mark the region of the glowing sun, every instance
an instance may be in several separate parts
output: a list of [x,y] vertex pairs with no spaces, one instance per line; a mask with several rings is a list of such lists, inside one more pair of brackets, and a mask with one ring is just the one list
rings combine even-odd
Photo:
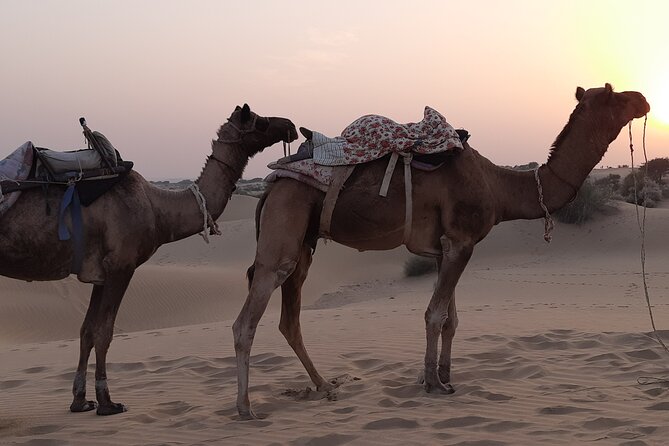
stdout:
[[651,111],[649,116],[651,116],[663,123],[669,125],[669,84],[664,84],[654,92],[651,96],[647,98],[651,106]]

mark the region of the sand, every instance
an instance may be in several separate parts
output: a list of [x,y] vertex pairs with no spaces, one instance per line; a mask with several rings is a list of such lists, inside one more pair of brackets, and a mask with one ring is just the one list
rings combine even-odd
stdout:
[[[278,331],[280,297],[276,292],[258,330],[251,358],[251,401],[263,420],[238,422],[235,406],[236,374],[231,326],[246,296],[245,270],[254,256],[253,197],[235,196],[219,223],[224,234],[207,245],[197,236],[161,248],[137,273],[121,308],[108,360],[112,398],[127,405],[129,412],[110,417],[69,413],[70,391],[78,353],[78,332],[91,289],[72,280],[28,284],[0,277],[0,444],[55,445],[261,444],[316,445],[366,444],[531,445],[537,444],[662,445],[669,439],[669,383],[651,381],[642,377],[669,378],[669,357],[648,334],[650,328],[639,264],[639,238],[634,206],[620,203],[616,213],[579,227],[557,224],[552,245],[544,244],[542,221],[512,222],[499,225],[477,249],[456,290],[460,323],[454,344],[452,380],[457,392],[449,396],[427,395],[416,381],[422,367],[425,344],[423,315],[436,277],[403,278],[402,268],[408,254],[403,250],[360,253],[332,243],[320,244],[305,288],[302,326],[306,345],[321,374],[343,383],[331,396],[316,392],[301,364]],[[665,340],[669,340],[669,239],[669,209],[648,209],[646,249],[648,280],[656,321]]]

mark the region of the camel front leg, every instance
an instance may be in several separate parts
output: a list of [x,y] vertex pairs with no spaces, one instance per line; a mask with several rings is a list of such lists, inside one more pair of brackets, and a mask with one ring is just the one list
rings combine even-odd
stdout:
[[318,372],[308,354],[304,345],[300,326],[301,294],[302,286],[307,276],[308,270],[312,261],[311,248],[303,244],[300,259],[295,270],[282,286],[282,309],[279,329],[300,360],[318,391],[326,391],[331,390],[335,387],[323,378]]
[[[453,387],[444,385],[440,379],[437,366],[438,348],[438,342],[449,316],[449,308],[454,297],[454,291],[458,281],[473,252],[473,245],[465,244],[450,240],[444,236],[441,240],[442,245],[443,257],[439,270],[437,286],[425,313],[426,331],[426,346],[424,380],[424,385],[427,392],[437,392],[445,394],[450,394],[454,392]],[[450,359],[450,350],[447,355]]]
[[100,285],[94,285],[92,291],[88,309],[80,331],[80,352],[78,365],[73,384],[73,401],[70,407],[71,412],[80,412],[89,411],[94,409],[98,406],[95,401],[90,401],[86,399],[86,377],[89,357],[94,344],[93,332],[94,328],[93,324],[99,308],[103,287]]
[[93,337],[96,356],[95,387],[98,406],[96,413],[100,415],[111,415],[124,412],[128,409],[122,403],[115,403],[111,400],[107,383],[106,362],[107,353],[112,340],[115,320],[123,297],[135,270],[127,272],[111,274],[107,277],[101,291],[101,301],[98,308]]

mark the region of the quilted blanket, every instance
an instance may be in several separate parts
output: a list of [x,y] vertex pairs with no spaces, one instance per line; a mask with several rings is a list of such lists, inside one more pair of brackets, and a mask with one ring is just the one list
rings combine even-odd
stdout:
[[314,163],[322,165],[347,165],[363,163],[380,158],[392,152],[404,153],[409,152],[424,154],[463,149],[459,136],[455,130],[440,113],[426,105],[424,112],[424,118],[420,122],[414,123],[400,124],[386,117],[375,115],[366,115],[359,118],[344,129],[340,137],[328,138],[314,131]]
[[[29,141],[19,147],[6,158],[0,161],[0,180],[25,180],[28,176],[32,166],[34,153],[33,144]],[[21,191],[12,192],[4,196],[0,187],[0,216],[4,214],[16,201],[20,197]]]

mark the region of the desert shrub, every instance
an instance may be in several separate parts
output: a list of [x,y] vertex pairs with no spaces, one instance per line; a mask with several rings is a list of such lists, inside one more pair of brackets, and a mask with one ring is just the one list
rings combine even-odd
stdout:
[[612,192],[607,184],[598,186],[587,180],[586,180],[579,190],[574,200],[563,207],[554,213],[555,218],[562,223],[573,224],[581,224],[591,219],[595,214],[604,210],[609,202]]
[[612,194],[613,193],[618,192],[620,188],[620,184],[621,176],[617,174],[610,174],[605,177],[597,179],[593,183],[595,187],[602,188],[608,188]]
[[660,184],[661,193],[661,197],[662,199],[666,199],[669,198],[669,184],[663,183],[664,184]]
[[[646,207],[655,207],[658,202],[662,200],[662,191],[659,184],[646,176],[643,171],[638,170],[625,177],[621,186],[621,194],[626,202],[633,203]],[[636,179],[636,201],[635,198],[635,188],[633,187]]]
[[413,277],[425,275],[437,271],[437,266],[436,259],[432,258],[417,256],[413,256],[407,260],[404,265],[404,272],[405,276],[409,277]]
[[649,161],[645,164],[640,167],[640,170],[646,172],[648,177],[659,184],[663,184],[663,176],[669,172],[669,158],[665,157],[663,158],[656,158]]

